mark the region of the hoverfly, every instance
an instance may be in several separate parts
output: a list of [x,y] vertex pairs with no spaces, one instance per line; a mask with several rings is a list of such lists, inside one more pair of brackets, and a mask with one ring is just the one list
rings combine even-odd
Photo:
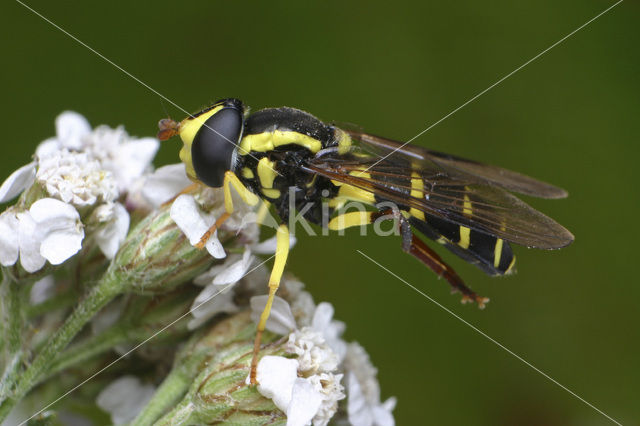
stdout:
[[415,230],[491,275],[503,275],[512,272],[515,260],[510,243],[543,249],[557,249],[568,245],[575,239],[568,230],[514,196],[511,192],[542,198],[565,198],[567,191],[512,171],[398,142],[359,131],[345,130],[323,122],[306,112],[292,108],[268,108],[250,114],[239,99],[223,99],[178,123],[169,119],[160,120],[158,138],[164,140],[179,134],[184,144],[179,154],[191,180],[208,186],[224,188],[226,211],[202,238],[199,245],[203,247],[208,238],[232,213],[231,186],[245,202],[255,206],[261,199],[273,206],[281,221],[277,234],[277,250],[269,284],[269,299],[258,324],[250,377],[254,384],[260,342],[276,291],[279,285],[289,250],[289,231],[287,225],[292,206],[298,209],[311,203],[311,208],[306,208],[304,218],[313,223],[321,224],[323,200],[328,202],[333,214],[347,201],[358,201],[373,207],[384,201],[394,203],[397,209],[348,212],[331,218],[327,226],[333,230],[368,224],[385,215],[396,219],[402,236],[402,249],[418,259],[463,295],[463,302],[474,301],[481,307],[488,301],[468,288],[455,271],[417,236]]

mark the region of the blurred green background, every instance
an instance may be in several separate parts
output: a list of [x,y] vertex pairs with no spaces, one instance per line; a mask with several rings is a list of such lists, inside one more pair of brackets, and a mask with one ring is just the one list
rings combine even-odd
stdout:
[[[490,278],[450,254],[442,253],[474,289],[492,300],[485,311],[459,304],[459,295],[450,295],[446,284],[400,250],[400,240],[348,232],[348,237],[300,237],[291,255],[289,267],[307,286],[317,301],[329,301],[336,307],[336,317],[347,322],[347,338],[364,344],[379,372],[383,397],[398,396],[397,424],[482,425],[611,425],[606,418],[358,254],[359,249],[623,424],[640,424],[639,319],[640,288],[637,275],[640,211],[639,168],[640,99],[639,4],[627,0],[417,139],[416,144],[508,167],[562,186],[571,192],[568,200],[526,200],[572,230],[577,241],[564,251],[548,252],[516,248],[519,274],[505,279]],[[283,105],[302,108],[325,120],[357,123],[369,131],[402,140],[409,139],[614,3],[606,1],[384,2],[237,2],[203,1],[105,2],[28,0],[29,5],[184,108],[192,112],[222,97],[239,97],[255,109]],[[167,113],[179,120],[184,114],[17,3],[5,0],[0,7],[2,43],[2,177],[28,161],[37,143],[54,134],[53,118],[67,108],[86,114],[92,124],[124,124],[132,135],[155,135],[157,121]],[[177,161],[178,142],[162,145],[158,165]]]

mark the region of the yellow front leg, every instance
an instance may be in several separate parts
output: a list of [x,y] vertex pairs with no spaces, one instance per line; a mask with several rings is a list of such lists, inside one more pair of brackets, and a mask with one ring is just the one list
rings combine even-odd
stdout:
[[223,185],[224,190],[225,206],[226,212],[230,214],[233,212],[233,203],[231,195],[231,185],[235,189],[245,203],[251,206],[255,206],[259,201],[259,197],[246,188],[235,174],[228,170],[225,174]]
[[261,205],[260,206],[256,215],[256,223],[259,225],[265,225],[265,220],[267,216],[269,213],[269,211],[271,204],[270,202],[263,200]]
[[243,201],[249,205],[252,206],[256,205],[260,199],[247,188],[242,183],[236,175],[230,171],[226,171],[223,183],[225,213],[221,215],[211,227],[204,233],[195,247],[202,249],[206,244],[211,235],[227,220],[234,211],[231,193],[231,185],[237,192]]
[[269,280],[269,291],[267,303],[260,317],[255,338],[253,356],[251,364],[250,377],[251,384],[256,384],[256,371],[262,334],[265,328],[276,292],[279,286],[283,274],[289,251],[289,243],[290,239],[288,227],[283,223],[277,230],[276,237],[277,244],[276,249],[274,265]]

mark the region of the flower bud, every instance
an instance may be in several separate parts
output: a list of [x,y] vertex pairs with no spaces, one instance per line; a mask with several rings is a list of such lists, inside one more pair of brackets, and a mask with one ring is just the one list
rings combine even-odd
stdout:
[[[251,362],[255,326],[247,310],[217,323],[206,335],[185,348],[177,358],[174,368],[193,368],[194,379],[190,382],[191,386],[184,398],[168,413],[158,421],[156,425],[201,424],[209,424],[223,421],[232,424],[271,424],[286,421],[285,414],[274,405],[273,401],[261,395],[255,387],[246,384]],[[284,345],[282,339],[272,344],[277,337],[268,331],[263,338],[264,345],[260,355],[284,355]]]
[[120,281],[126,283],[125,290],[144,294],[169,291],[173,288],[190,280],[212,265],[214,260],[207,252],[193,247],[171,218],[168,207],[164,207],[151,213],[134,228],[122,245],[110,267],[108,273],[115,274]]

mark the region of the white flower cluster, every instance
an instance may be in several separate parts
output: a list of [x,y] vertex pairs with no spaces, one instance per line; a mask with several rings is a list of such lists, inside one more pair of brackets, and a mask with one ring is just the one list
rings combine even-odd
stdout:
[[[347,413],[349,422],[356,426],[394,426],[392,411],[395,406],[394,397],[381,404],[379,385],[376,378],[377,372],[363,348],[356,343],[347,344],[341,337],[345,329],[345,324],[333,319],[334,309],[331,304],[324,302],[316,306],[310,294],[303,290],[303,283],[285,277],[279,291],[282,297],[275,297],[266,327],[269,331],[286,336],[285,350],[295,358],[264,356],[258,364],[257,372],[258,390],[264,396],[272,399],[277,407],[286,413],[288,426],[313,424],[317,426],[328,424],[337,412],[339,401],[345,398],[345,390],[341,382],[347,378]],[[261,243],[246,246],[243,254],[230,254],[224,263],[215,266],[204,274],[196,278],[194,282],[205,287],[193,304],[191,313],[193,317],[189,324],[190,329],[198,327],[219,313],[235,313],[246,308],[236,303],[239,295],[259,294],[250,298],[252,320],[257,323],[268,297],[265,293],[268,269],[263,267],[251,267],[256,261],[252,253],[274,253],[275,241],[271,239]]]
[[119,200],[124,200],[135,183],[143,179],[143,174],[151,169],[151,163],[160,143],[154,138],[137,139],[129,137],[122,127],[112,129],[104,125],[92,130],[86,118],[74,112],[64,112],[56,118],[56,137],[45,140],[37,148],[34,161],[20,168],[10,175],[0,187],[0,204],[9,201],[35,185],[42,189],[35,200],[26,200],[31,204],[19,203],[0,214],[0,263],[4,266],[14,265],[19,260],[23,268],[30,273],[40,270],[48,260],[53,265],[61,264],[80,250],[87,230],[91,231],[100,249],[107,258],[112,258],[129,231],[129,214]]
[[[377,371],[372,365],[364,349],[356,343],[347,344],[341,337],[345,328],[344,323],[333,320],[334,309],[330,303],[322,302],[312,312],[311,325],[291,331],[285,346],[287,352],[298,357],[291,359],[280,357],[263,357],[258,365],[257,373],[258,389],[263,395],[273,399],[277,406],[287,414],[287,426],[306,425],[325,426],[337,412],[339,401],[345,397],[344,388],[341,382],[344,375],[348,376],[347,401],[347,412],[349,423],[356,426],[394,426],[392,411],[395,406],[395,399],[391,398],[381,405],[379,397],[379,385],[376,378]],[[289,305],[284,299],[276,298],[271,313],[279,318],[288,318],[288,321],[279,321],[281,325],[295,320]],[[252,313],[256,320],[266,301],[266,295],[252,298]],[[294,290],[293,304],[307,292]],[[279,327],[274,328],[269,330],[282,334]],[[289,285],[285,282],[285,292]],[[254,299],[258,299],[260,303],[254,303]]]

